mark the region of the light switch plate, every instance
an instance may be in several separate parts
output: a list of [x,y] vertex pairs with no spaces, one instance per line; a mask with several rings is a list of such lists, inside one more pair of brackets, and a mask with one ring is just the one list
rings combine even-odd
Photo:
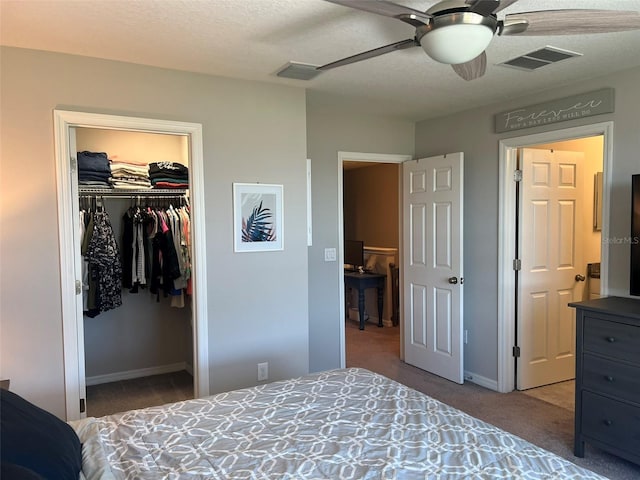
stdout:
[[336,261],[336,248],[325,248],[324,251],[324,258],[325,262],[332,262]]

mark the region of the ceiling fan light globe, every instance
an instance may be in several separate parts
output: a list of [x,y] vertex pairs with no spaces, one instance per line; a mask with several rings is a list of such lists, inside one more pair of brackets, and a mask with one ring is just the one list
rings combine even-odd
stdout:
[[434,60],[444,64],[461,64],[471,61],[479,55],[487,48],[493,37],[494,31],[487,26],[480,24],[455,24],[438,27],[430,31],[420,39],[420,43],[426,54]]

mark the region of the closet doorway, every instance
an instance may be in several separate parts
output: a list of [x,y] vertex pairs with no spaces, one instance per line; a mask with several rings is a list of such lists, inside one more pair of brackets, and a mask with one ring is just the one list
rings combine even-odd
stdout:
[[[86,417],[86,392],[87,376],[93,383],[121,376],[161,373],[163,368],[184,364],[193,372],[193,396],[198,397],[208,395],[209,389],[205,239],[204,216],[202,128],[199,124],[55,110],[54,115],[57,173],[64,356],[66,418],[70,420]],[[121,238],[121,214],[129,208],[146,204],[160,207],[160,203],[189,204],[191,247],[191,278],[192,292],[181,309],[179,298],[172,306],[161,288],[155,298],[148,291],[136,294],[134,289],[122,288],[122,306],[88,319],[84,314],[79,212],[82,201],[107,212],[114,227],[114,237]],[[139,151],[174,152],[172,158],[183,158],[189,169],[189,189],[184,191],[120,190],[115,194],[99,195],[99,190],[78,186],[77,151],[88,150],[120,155],[116,160],[135,161],[137,147]],[[110,337],[115,340],[118,348],[134,357],[147,354],[147,360],[134,359],[129,365],[149,363],[164,364],[130,368],[119,358],[114,358],[113,375],[100,370],[109,348],[100,341]],[[174,353],[166,356],[149,350],[144,343],[164,336],[158,349],[171,350],[171,336],[177,337]],[[184,361],[166,365],[166,359],[174,358],[181,355]],[[130,145],[120,151],[113,146],[119,143]],[[159,162],[172,160],[161,156],[155,159]],[[164,332],[156,336],[154,330],[156,326]]]

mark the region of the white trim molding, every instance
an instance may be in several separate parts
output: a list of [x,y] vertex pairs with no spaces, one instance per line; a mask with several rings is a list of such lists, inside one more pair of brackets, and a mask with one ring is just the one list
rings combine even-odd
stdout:
[[306,187],[307,209],[307,246],[312,246],[313,235],[312,234],[312,169],[311,171],[312,166],[311,159],[306,159],[306,180],[307,182]]
[[477,374],[466,370],[464,372],[464,378],[465,382],[469,382],[483,387],[494,391],[498,391],[498,383],[497,381]]
[[78,193],[74,186],[70,158],[72,154],[70,139],[74,128],[79,127],[134,131],[188,136],[190,156],[190,194],[193,247],[192,272],[194,289],[193,318],[194,358],[194,396],[200,397],[209,395],[209,360],[208,350],[209,340],[208,331],[205,218],[204,213],[204,181],[202,124],[59,110],[53,110],[54,124],[57,189],[59,241],[60,250],[61,292],[64,347],[63,351],[66,419],[73,420],[81,418],[79,398],[83,398],[85,388],[84,367],[84,339],[82,333],[81,317],[77,313],[77,299],[75,291],[76,274],[75,270],[74,215],[78,205]]
[[[602,135],[604,140],[603,157],[603,215],[602,236],[606,239],[609,235],[609,222],[612,162],[613,156],[613,121],[588,125],[505,139],[499,142],[499,212],[498,223],[499,227],[498,260],[498,375],[497,390],[501,392],[512,392],[515,387],[515,365],[512,348],[515,343],[516,300],[515,289],[515,276],[512,263],[515,258],[515,237],[516,222],[515,217],[516,189],[513,177],[517,163],[517,148],[522,147],[571,140]],[[608,280],[609,246],[603,242],[601,253],[601,295],[606,296],[608,292]]]
[[179,363],[158,366],[138,369],[94,376],[86,377],[86,385],[90,386],[119,381],[145,377],[182,371],[182,370],[189,371],[189,369],[186,362],[177,362]]

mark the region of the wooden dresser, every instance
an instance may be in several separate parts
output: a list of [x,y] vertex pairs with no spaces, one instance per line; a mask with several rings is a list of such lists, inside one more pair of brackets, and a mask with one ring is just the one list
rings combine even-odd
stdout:
[[640,300],[617,297],[608,297],[568,304],[576,309],[576,333],[575,436],[574,452],[576,456],[583,457],[586,442],[640,465]]

